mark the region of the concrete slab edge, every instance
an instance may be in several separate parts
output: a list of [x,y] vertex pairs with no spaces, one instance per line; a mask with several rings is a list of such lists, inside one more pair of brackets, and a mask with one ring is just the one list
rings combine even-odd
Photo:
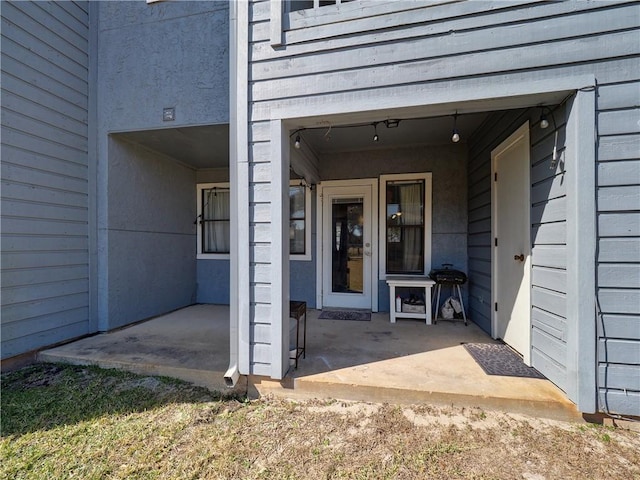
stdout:
[[247,377],[242,377],[235,387],[230,389],[225,385],[223,372],[174,367],[140,363],[126,362],[111,360],[90,360],[84,357],[76,357],[68,355],[63,356],[43,351],[38,354],[37,360],[46,363],[64,363],[74,365],[92,365],[102,368],[123,370],[140,375],[161,376],[173,378],[191,383],[225,395],[232,395],[245,396],[247,391]]

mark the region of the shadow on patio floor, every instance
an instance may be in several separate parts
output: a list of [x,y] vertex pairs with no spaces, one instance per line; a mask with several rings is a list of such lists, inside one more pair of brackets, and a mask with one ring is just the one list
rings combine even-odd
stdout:
[[[371,322],[318,319],[319,310],[308,310],[307,354],[283,381],[273,381],[264,377],[249,377],[250,392],[261,395],[270,394],[292,398],[317,397],[399,403],[427,402],[462,405],[516,411],[544,416],[577,418],[575,407],[557,387],[547,380],[486,375],[464,348],[462,343],[492,343],[492,339],[471,322],[466,328],[461,322],[440,322],[434,326],[415,320],[399,320],[394,324],[390,324],[388,313],[373,313]],[[137,373],[175,377],[215,390],[225,390],[223,378],[229,359],[229,307],[217,305],[194,305],[121,330],[94,336],[41,352],[39,360],[80,364],[92,364],[110,368],[119,368]],[[247,388],[246,378],[237,388]]]

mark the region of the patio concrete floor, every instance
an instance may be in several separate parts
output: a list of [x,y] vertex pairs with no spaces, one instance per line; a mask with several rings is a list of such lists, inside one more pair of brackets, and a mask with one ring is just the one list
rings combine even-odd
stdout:
[[[463,347],[462,343],[492,343],[492,339],[471,322],[466,328],[462,322],[442,322],[429,326],[420,321],[399,319],[395,324],[389,323],[389,313],[372,314],[372,321],[340,321],[319,319],[319,310],[308,310],[307,354],[282,382],[260,377],[244,377],[236,387],[236,392],[254,395],[272,395],[290,398],[329,398],[397,403],[428,403],[464,406],[524,413],[538,416],[574,420],[581,418],[573,403],[549,380],[487,375]],[[100,334],[41,352],[38,357],[41,361],[99,365],[106,368],[118,368],[142,374],[174,377],[215,390],[225,390],[223,376],[229,362],[229,307],[217,305],[195,305],[113,332]]]

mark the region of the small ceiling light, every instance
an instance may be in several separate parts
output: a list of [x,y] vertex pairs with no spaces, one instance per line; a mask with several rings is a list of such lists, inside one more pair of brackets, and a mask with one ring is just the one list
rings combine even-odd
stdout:
[[387,119],[389,120],[385,120],[384,122],[387,128],[396,128],[399,126],[400,120],[398,119]]
[[373,142],[377,142],[379,141],[379,137],[377,133],[377,126],[378,122],[373,122],[374,130]]
[[540,118],[540,127],[541,129],[545,129],[548,128],[549,124],[549,122],[544,112],[544,110]]
[[295,139],[294,147],[297,149],[300,149],[301,147],[301,140],[300,135],[297,135]]
[[454,123],[452,133],[451,141],[454,143],[458,143],[460,140],[460,136],[457,127],[457,118],[458,116],[457,111],[454,115]]

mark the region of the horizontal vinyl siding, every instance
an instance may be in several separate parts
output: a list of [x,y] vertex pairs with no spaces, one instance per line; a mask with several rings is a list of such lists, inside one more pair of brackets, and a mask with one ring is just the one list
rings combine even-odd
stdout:
[[[618,246],[638,259],[640,216],[633,206],[638,199],[635,181],[622,186],[616,183],[618,175],[637,178],[640,143],[637,133],[637,90],[632,84],[638,79],[638,2],[367,2],[358,2],[359,14],[352,11],[353,6],[323,7],[316,12],[284,14],[283,47],[271,46],[270,2],[255,2],[250,6],[249,116],[256,126],[285,111],[291,117],[317,115],[332,111],[331,106],[369,101],[372,109],[385,109],[397,99],[414,98],[416,105],[451,101],[468,91],[481,92],[485,88],[588,75],[594,75],[604,95],[598,97],[599,159],[607,161],[598,165],[599,188],[614,187],[598,191],[600,206],[598,225],[609,233],[599,241],[599,256],[615,257]],[[567,235],[565,183],[562,160],[554,173],[548,169],[555,140],[552,127],[544,131],[537,128],[531,131],[532,265],[532,356],[534,365],[558,385],[566,390],[568,357],[576,352],[567,352],[567,321],[580,322],[567,317]],[[491,178],[490,151],[528,119],[536,125],[541,111],[534,109],[528,112],[512,111],[493,114],[471,140],[468,175],[468,215],[469,307],[472,319],[488,332],[491,328]],[[627,279],[616,288],[607,284],[611,294],[600,293],[601,302],[621,302],[627,306],[638,298],[620,289],[632,289],[634,270],[606,271],[609,284],[619,273]],[[565,105],[553,111],[559,131],[558,147],[561,159],[565,142]],[[260,151],[269,152],[268,145],[261,145]],[[255,150],[253,160],[264,157]]]
[[[487,332],[491,333],[491,251],[492,247],[491,226],[491,151],[528,119],[531,123],[531,181],[532,307],[531,320],[532,364],[561,388],[566,388],[566,339],[566,231],[565,182],[561,161],[555,172],[548,169],[555,136],[551,128],[547,131],[536,127],[539,111],[534,109],[526,111],[510,111],[492,114],[470,141],[469,172],[469,221],[468,236],[470,299],[470,317]],[[564,126],[559,120],[565,116],[563,111],[555,109],[554,114],[559,131],[558,153],[562,156],[564,137]]]
[[88,146],[88,6],[86,2],[3,2],[2,9],[2,161],[1,175],[2,241],[2,359],[89,333]]
[[565,391],[569,388],[571,380],[567,378],[567,310],[566,209],[566,176],[573,173],[564,171],[564,147],[566,135],[565,120],[566,114],[564,105],[557,108],[552,108],[553,120],[558,128],[556,145],[558,157],[557,167],[552,171],[550,167],[556,136],[553,128],[546,129],[532,128],[531,145],[531,225],[532,264],[531,279],[532,286],[531,305],[531,329],[532,365]]
[[640,416],[640,195],[640,128],[637,121],[640,115],[640,76],[636,70],[638,77],[633,81],[600,85],[598,91],[598,156],[596,193],[598,229],[597,273],[598,327],[598,379],[600,408],[608,412]]
[[[379,94],[397,92],[446,81],[473,80],[477,88],[483,77],[507,73],[513,76],[538,73],[541,67],[577,74],[593,71],[593,67],[583,69],[589,62],[628,58],[635,53],[635,40],[638,34],[636,4],[594,3],[522,4],[467,2],[418,8],[407,8],[411,3],[398,2],[396,9],[374,17],[355,19],[318,27],[317,37],[299,43],[290,38],[303,31],[295,30],[284,34],[286,48],[272,49],[267,35],[269,23],[263,14],[256,16],[252,24],[250,78],[253,120],[266,119],[272,106],[284,107],[294,102],[312,105],[343,97],[348,92],[358,95],[376,89]],[[269,6],[260,2],[260,12]]]
[[491,254],[493,243],[491,228],[491,151],[495,148],[524,122],[528,118],[522,110],[492,114],[470,140],[469,153],[468,204],[468,218],[469,296],[470,318],[489,334],[491,334],[492,300],[492,277]]

